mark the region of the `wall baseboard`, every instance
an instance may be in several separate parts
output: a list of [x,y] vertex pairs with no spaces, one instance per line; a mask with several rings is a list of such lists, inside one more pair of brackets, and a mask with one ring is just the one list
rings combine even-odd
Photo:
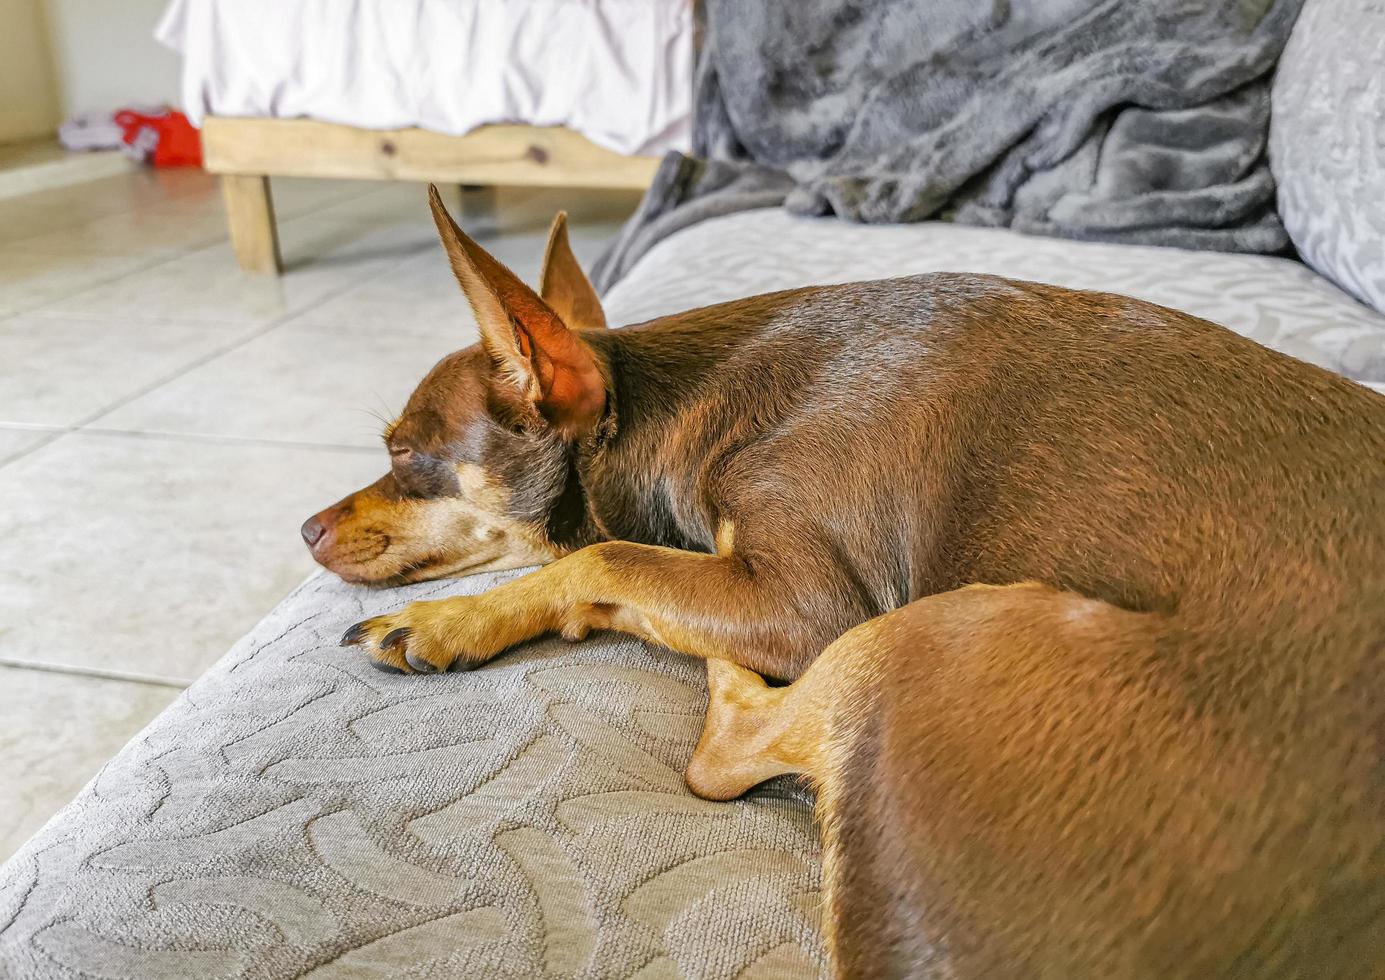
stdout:
[[35,192],[125,173],[140,166],[118,150],[104,151],[72,152],[64,150],[55,139],[0,145],[0,200]]

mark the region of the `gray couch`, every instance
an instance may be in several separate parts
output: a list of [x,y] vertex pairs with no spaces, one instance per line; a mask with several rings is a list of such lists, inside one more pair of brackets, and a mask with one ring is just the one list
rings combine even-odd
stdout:
[[[705,693],[699,662],[608,633],[577,644],[534,642],[473,673],[417,678],[384,675],[336,643],[346,625],[411,599],[485,589],[496,575],[373,593],[320,574],[302,585],[125,749],[0,872],[0,977],[453,977],[518,976],[770,978],[817,975],[826,968],[818,925],[818,845],[808,796],[791,782],[772,782],[738,803],[710,804],[691,797],[680,778],[699,729]],[[1385,390],[1385,317],[1297,260],[1028,238],[1008,231],[939,224],[861,226],[764,210],[706,221],[657,244],[606,298],[613,324],[772,289],[939,270],[977,271],[1127,293],[1213,319],[1270,346]],[[1375,56],[1375,97],[1374,135],[1323,161],[1282,128],[1273,133],[1274,158],[1291,234],[1312,225],[1310,258],[1362,298],[1379,302],[1381,243],[1351,245],[1350,236],[1381,220],[1381,41],[1354,62],[1363,71]],[[1367,0],[1320,0],[1301,20],[1276,87],[1276,127],[1301,124],[1320,148],[1328,138],[1304,120],[1333,102],[1321,79],[1341,16],[1385,40],[1385,15]],[[1327,163],[1351,177],[1346,187],[1313,171]],[[1371,202],[1341,202],[1336,193],[1374,193]],[[1358,187],[1355,175],[1374,172],[1374,189]]]

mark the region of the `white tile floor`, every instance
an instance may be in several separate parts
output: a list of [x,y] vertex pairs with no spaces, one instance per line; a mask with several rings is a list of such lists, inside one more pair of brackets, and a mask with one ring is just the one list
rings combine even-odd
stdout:
[[[438,248],[421,186],[277,180],[274,188],[287,274],[279,280],[247,278],[237,270],[225,239],[219,193],[212,179],[198,172],[138,172],[0,201],[0,861],[6,857],[77,791],[109,757],[313,568],[296,534],[302,519],[382,472],[378,417],[396,412],[417,380],[441,355],[472,342],[475,329]],[[566,207],[578,256],[592,260],[637,201],[631,194],[500,191],[494,210],[462,223],[532,282],[552,211]]]

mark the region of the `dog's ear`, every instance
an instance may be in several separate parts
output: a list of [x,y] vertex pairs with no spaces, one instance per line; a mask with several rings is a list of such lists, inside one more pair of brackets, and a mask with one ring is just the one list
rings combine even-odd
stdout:
[[496,381],[505,396],[529,402],[565,437],[573,438],[591,430],[605,407],[606,385],[590,349],[566,326],[558,315],[513,273],[462,232],[446,210],[435,186],[430,185],[429,198],[433,216],[454,273],[474,312],[485,347],[497,369]]
[[559,211],[551,224],[540,277],[540,296],[563,320],[566,325],[574,329],[605,328],[607,324],[598,296],[571,250],[568,237],[566,213]]

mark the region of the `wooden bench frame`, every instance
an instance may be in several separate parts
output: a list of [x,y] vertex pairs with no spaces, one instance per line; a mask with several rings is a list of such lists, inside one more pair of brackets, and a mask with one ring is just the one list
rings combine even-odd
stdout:
[[658,166],[659,158],[625,156],[598,146],[576,132],[560,127],[491,125],[454,137],[417,129],[379,131],[309,120],[207,116],[202,135],[205,168],[220,175],[232,244],[240,267],[250,273],[278,274],[282,268],[269,179],[280,176],[414,181],[486,186],[509,185],[627,189],[647,189]]

